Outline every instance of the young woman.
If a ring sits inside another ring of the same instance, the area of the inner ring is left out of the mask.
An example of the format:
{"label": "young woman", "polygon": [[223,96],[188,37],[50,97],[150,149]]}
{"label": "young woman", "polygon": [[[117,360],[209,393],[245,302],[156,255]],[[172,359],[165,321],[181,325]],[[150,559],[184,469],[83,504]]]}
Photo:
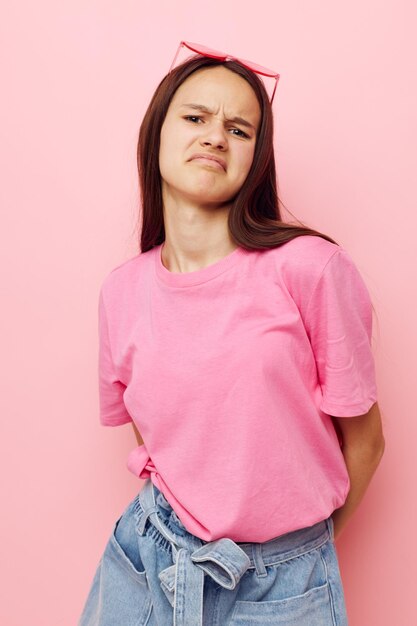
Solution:
{"label": "young woman", "polygon": [[100,422],[106,426],[131,423],[139,444],[128,457],[128,469],[146,482],[115,523],[96,572],[80,621],[80,626],[179,626],[226,625],[347,626],[347,616],[335,542],[362,498],[383,454],[384,445],[371,346],[372,306],[366,286],[348,253],[328,236],[306,227],[282,222],[277,199],[271,102],[255,65],[203,50],[169,72],[156,89],[140,128],[138,160],[142,205],[141,252],[112,270],[102,283],[99,300],[99,360]]}

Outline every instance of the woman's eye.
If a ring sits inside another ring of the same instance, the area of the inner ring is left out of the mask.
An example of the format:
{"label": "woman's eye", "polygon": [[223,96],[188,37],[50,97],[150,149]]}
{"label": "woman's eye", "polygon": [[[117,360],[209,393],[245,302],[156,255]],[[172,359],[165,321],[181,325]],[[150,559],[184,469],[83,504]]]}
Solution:
{"label": "woman's eye", "polygon": [[[236,131],[241,134],[236,136],[239,136],[245,138],[249,138],[249,136],[243,131],[237,128],[233,128],[230,130],[235,131]],[[201,120],[203,119],[199,116],[188,115],[183,118],[190,121],[195,120]]]}
{"label": "woman's eye", "polygon": [[187,115],[189,116],[185,116],[185,119],[189,120],[190,119],[202,119],[198,116],[197,116]]}
{"label": "woman's eye", "polygon": [[231,130],[236,130],[240,133],[242,134],[239,136],[242,136],[246,138],[250,137],[244,132],[239,129],[233,129]]}

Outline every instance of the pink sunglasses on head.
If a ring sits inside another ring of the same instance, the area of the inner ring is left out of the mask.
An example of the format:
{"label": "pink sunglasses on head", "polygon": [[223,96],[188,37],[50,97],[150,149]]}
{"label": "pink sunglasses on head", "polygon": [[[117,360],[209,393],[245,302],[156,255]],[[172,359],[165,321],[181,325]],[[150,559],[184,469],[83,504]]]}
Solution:
{"label": "pink sunglasses on head", "polygon": [[192,51],[207,57],[218,59],[223,61],[230,60],[234,60],[238,61],[243,65],[254,72],[263,76],[271,77],[275,78],[275,83],[274,88],[270,102],[272,104],[280,75],[274,71],[249,61],[230,55],[230,54],[214,50],[202,45],[196,43],[181,41],[178,48],[168,73],[170,73],[174,65],[181,48],[182,46],[186,47]]}

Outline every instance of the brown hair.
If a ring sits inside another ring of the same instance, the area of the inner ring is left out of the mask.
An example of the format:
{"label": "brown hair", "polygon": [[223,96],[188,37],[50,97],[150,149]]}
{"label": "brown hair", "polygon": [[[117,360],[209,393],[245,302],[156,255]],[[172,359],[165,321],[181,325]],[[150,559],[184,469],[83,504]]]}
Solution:
{"label": "brown hair", "polygon": [[261,108],[261,119],[251,168],[244,183],[235,197],[228,213],[228,226],[231,237],[237,245],[247,249],[261,249],[277,247],[296,237],[303,235],[315,235],[337,244],[331,237],[308,227],[297,220],[299,225],[283,221],[279,208],[279,202],[286,206],[278,199],[273,141],[273,112],[263,81],[253,72],[237,61],[223,61],[201,56],[195,56],[175,68],[163,78],[156,89],[145,114],[140,128],[137,150],[137,159],[142,210],[142,219],[140,241],[140,250],[144,252],[163,242],[165,238],[161,184],[159,165],[160,133],[168,108],[177,89],[193,72],[201,69],[222,65],[244,78],[253,88]]}

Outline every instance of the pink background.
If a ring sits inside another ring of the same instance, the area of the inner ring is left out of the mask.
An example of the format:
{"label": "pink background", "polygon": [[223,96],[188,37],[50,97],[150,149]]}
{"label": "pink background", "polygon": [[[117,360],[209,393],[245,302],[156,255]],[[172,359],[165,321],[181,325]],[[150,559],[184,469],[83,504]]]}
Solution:
{"label": "pink background", "polygon": [[417,97],[415,25],[417,16],[414,1],[353,0],[349,3],[256,1],[256,11],[236,0],[201,4],[182,0],[151,2],[81,0],[2,3],[0,30],[2,68],[1,127],[2,284],[1,459],[0,475],[2,480],[0,621],[3,626],[75,626],[112,524],[142,485],[126,470],[126,456],[136,443],[131,426],[105,429],[98,424],[97,373],[97,298],[100,283],[109,270],[138,251],[136,229],[138,197],[135,152],[139,124],[155,87],[168,69],[180,39],[187,39],[252,59],[282,73],[275,100],[276,152],[281,198],[294,215],[337,239],[351,254],[368,285],[377,312],[374,339],[379,395],[386,440],[385,456],[359,508],[337,545],[351,626],[409,626],[415,623],[416,557],[416,332],[416,124]]}

